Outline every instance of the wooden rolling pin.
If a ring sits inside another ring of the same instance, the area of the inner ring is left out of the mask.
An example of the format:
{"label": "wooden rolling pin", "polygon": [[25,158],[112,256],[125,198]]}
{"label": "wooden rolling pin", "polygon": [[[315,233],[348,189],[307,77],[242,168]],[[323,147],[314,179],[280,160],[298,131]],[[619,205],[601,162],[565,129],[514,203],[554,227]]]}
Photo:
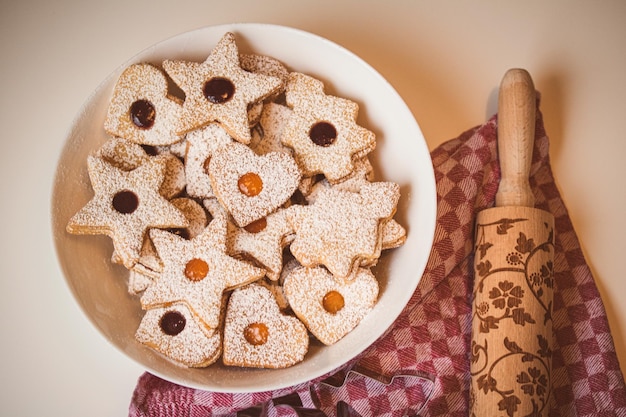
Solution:
{"label": "wooden rolling pin", "polygon": [[550,213],[534,208],[534,198],[528,181],[535,134],[536,97],[533,82],[527,71],[520,69],[510,69],[503,77],[499,91],[497,139],[501,178],[496,197],[496,207],[478,213],[475,232],[475,250],[470,369],[471,374],[470,416],[548,416],[551,391],[553,268],[554,252],[554,218]]}

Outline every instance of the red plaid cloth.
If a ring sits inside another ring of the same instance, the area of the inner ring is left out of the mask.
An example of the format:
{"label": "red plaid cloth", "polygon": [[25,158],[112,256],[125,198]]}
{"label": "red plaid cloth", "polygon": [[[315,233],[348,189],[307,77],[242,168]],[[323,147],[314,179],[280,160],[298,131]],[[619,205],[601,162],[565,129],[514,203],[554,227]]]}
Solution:
{"label": "red plaid cloth", "polygon": [[[496,148],[496,115],[485,124],[467,131],[440,146],[431,153],[437,182],[438,208],[434,245],[423,277],[414,295],[389,332],[361,355],[358,360],[323,383],[315,382],[278,391],[247,394],[214,393],[179,386],[146,373],[139,379],[130,407],[130,417],[203,416],[401,416],[408,415],[435,416],[468,416],[469,356],[473,267],[473,230],[476,213],[493,205],[500,174]],[[554,324],[553,391],[550,416],[626,416],[626,389],[615,351],[604,307],[590,271],[587,266],[567,211],[555,184],[549,161],[548,142],[541,114],[538,110],[531,180],[537,207],[551,212],[555,217],[556,233],[555,262]]]}

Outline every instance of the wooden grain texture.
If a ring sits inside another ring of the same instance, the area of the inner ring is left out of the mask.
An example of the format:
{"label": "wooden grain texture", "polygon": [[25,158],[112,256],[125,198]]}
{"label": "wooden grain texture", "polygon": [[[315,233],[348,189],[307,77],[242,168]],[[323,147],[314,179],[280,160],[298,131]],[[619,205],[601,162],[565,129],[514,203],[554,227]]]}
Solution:
{"label": "wooden grain texture", "polygon": [[470,371],[472,376],[470,395],[471,416],[547,416],[551,382],[552,344],[552,318],[554,239],[554,217],[546,211],[525,207],[503,207],[484,210],[478,214],[476,226],[475,279],[474,283]]}

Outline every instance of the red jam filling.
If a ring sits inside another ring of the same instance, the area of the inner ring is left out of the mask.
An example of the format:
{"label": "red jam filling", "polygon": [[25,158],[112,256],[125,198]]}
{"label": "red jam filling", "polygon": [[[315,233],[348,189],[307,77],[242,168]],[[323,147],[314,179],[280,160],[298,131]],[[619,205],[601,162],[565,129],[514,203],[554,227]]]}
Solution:
{"label": "red jam filling", "polygon": [[154,106],[150,101],[141,99],[136,101],[131,104],[130,109],[130,116],[133,124],[139,128],[144,129],[150,129],[154,124],[156,115],[156,111]]}
{"label": "red jam filling", "polygon": [[113,208],[118,212],[122,214],[129,214],[134,212],[138,208],[139,202],[137,195],[131,191],[127,190],[123,190],[118,192],[113,196],[112,203]]}
{"label": "red jam filling", "polygon": [[181,313],[177,311],[171,310],[164,313],[160,320],[159,324],[161,328],[164,333],[170,336],[174,336],[178,334],[184,330],[186,323],[186,319]]}
{"label": "red jam filling", "polygon": [[225,78],[217,77],[209,80],[204,84],[203,91],[204,96],[212,103],[217,104],[221,104],[226,102],[230,100],[233,96],[235,92],[235,87],[233,83],[229,80]]}
{"label": "red jam filling", "polygon": [[333,144],[337,137],[337,132],[335,128],[332,124],[328,122],[322,121],[323,122],[318,122],[312,126],[309,132],[309,136],[312,141],[318,146],[327,147]]}

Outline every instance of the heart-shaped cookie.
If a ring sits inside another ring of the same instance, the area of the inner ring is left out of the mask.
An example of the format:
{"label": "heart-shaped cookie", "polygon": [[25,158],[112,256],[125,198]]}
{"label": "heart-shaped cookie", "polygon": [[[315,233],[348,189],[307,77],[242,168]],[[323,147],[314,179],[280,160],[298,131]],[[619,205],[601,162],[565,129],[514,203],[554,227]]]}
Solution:
{"label": "heart-shaped cookie", "polygon": [[289,154],[278,152],[271,152],[265,155],[257,155],[247,146],[237,142],[233,142],[215,151],[209,163],[209,175],[213,192],[221,203],[230,213],[238,226],[243,227],[273,212],[290,198],[299,184],[301,174],[295,161]]}
{"label": "heart-shaped cookie", "polygon": [[213,363],[219,358],[221,351],[221,332],[210,333],[194,316],[187,306],[183,303],[176,303],[169,306],[148,309],[142,319],[135,336],[139,342],[154,349],[177,363],[191,367],[206,367]]}
{"label": "heart-shaped cookie", "polygon": [[328,270],[322,267],[309,268],[305,267],[297,267],[285,279],[283,288],[289,304],[296,315],[321,342],[327,345],[333,344],[342,338],[359,324],[363,318],[373,307],[377,299],[379,290],[378,282],[369,269],[359,268],[354,280],[348,282],[336,279]]}
{"label": "heart-shaped cookie", "polygon": [[257,284],[251,284],[234,291],[229,300],[225,319],[222,361],[225,365],[264,368],[282,368],[290,366],[303,360],[308,350],[309,341],[307,329],[296,317],[288,316],[281,313],[278,305],[273,295],[269,289]]}
{"label": "heart-shaped cookie", "polygon": [[177,133],[183,108],[180,100],[168,94],[168,79],[162,70],[153,65],[145,63],[139,63],[128,66],[120,76],[115,86],[104,123],[105,130],[113,136],[124,138],[136,143],[155,146],[172,144],[180,141],[183,137]]}

